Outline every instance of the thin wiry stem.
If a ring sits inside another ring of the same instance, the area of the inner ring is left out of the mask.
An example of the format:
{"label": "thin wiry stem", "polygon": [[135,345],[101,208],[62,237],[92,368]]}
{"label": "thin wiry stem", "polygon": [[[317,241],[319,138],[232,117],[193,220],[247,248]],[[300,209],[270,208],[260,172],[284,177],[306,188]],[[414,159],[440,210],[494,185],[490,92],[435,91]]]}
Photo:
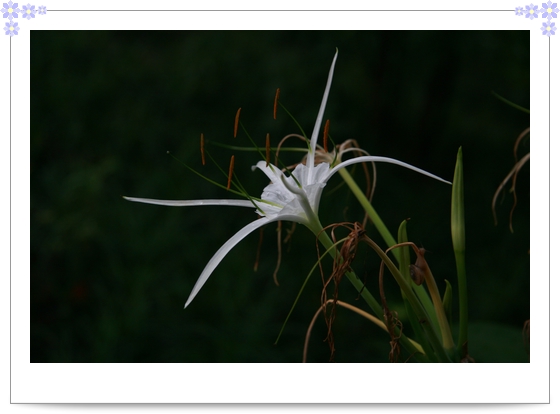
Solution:
{"label": "thin wiry stem", "polygon": [[523,166],[530,158],[530,153],[527,153],[523,158],[516,163],[512,169],[500,184],[494,195],[492,202],[492,208],[495,225],[498,223],[496,211],[496,201],[498,196],[513,175],[512,184],[512,191],[514,199],[514,203],[510,212],[510,231],[513,232],[512,221],[513,212],[515,208],[517,203],[517,199],[515,187],[517,176],[520,170]]}

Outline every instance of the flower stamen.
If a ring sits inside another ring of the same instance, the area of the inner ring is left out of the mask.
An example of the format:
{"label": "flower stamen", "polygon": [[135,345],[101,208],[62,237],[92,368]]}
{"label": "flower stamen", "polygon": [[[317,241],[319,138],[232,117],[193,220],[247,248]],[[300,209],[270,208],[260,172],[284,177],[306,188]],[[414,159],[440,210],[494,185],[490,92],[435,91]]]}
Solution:
{"label": "flower stamen", "polygon": [[230,190],[233,173],[234,165],[234,155],[231,156],[230,164],[229,168],[228,181],[226,189],[229,191]]}
{"label": "flower stamen", "polygon": [[239,108],[237,112],[235,117],[234,130],[234,138],[236,137],[238,128],[240,114],[241,108]]}
{"label": "flower stamen", "polygon": [[201,133],[200,142],[201,156],[202,160],[202,164],[204,167],[205,163],[205,159],[204,142],[204,138],[203,133]]}
{"label": "flower stamen", "polygon": [[273,119],[276,120],[277,108],[278,100],[279,98],[280,88],[277,88],[274,101],[273,114]]}
{"label": "flower stamen", "polygon": [[328,144],[328,135],[330,123],[330,120],[328,119],[327,118],[324,129],[323,142],[323,147],[325,152],[328,152],[328,148],[327,150]]}

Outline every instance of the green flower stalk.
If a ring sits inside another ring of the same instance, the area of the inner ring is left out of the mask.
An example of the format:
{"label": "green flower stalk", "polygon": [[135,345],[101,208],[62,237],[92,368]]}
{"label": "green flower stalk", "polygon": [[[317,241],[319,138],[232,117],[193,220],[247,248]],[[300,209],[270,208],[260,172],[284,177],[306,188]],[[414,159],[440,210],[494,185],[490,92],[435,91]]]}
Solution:
{"label": "green flower stalk", "polygon": [[[458,281],[459,307],[459,337],[457,347],[457,351],[466,354],[468,343],[468,311],[467,282],[465,262],[465,232],[464,209],[464,194],[463,171],[462,148],[459,148],[453,182],[452,192],[451,215],[451,229],[452,241],[455,255]],[[466,355],[461,356],[466,358]]]}

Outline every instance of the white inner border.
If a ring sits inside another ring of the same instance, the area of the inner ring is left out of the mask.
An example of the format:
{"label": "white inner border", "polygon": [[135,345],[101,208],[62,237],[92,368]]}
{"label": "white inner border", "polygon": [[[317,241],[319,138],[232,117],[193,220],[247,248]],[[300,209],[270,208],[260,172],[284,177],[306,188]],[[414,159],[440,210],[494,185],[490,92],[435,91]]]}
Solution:
{"label": "white inner border", "polygon": [[[548,54],[549,40],[539,31],[543,20],[533,21],[515,15],[513,9],[526,4],[505,1],[429,2],[344,2],[344,6],[361,9],[494,10],[512,9],[510,12],[311,12],[57,12],[49,10],[152,9],[160,3],[137,1],[133,2],[113,1],[79,2],[47,0],[34,5],[46,5],[49,12],[30,21],[19,19],[20,34],[11,39],[12,58],[11,215],[12,256],[11,281],[11,402],[290,402],[294,403],[425,402],[477,402],[481,403],[549,402],[549,282],[548,231],[549,227]],[[30,364],[29,327],[30,164],[29,111],[30,80],[29,30],[247,30],[405,30],[530,30],[531,34],[531,251],[531,364],[469,364],[455,365],[433,364],[428,367],[419,364],[52,364]],[[5,87],[2,103],[2,194],[9,197],[9,165],[8,118],[9,41],[6,35],[0,45],[2,59],[1,72]],[[160,4],[163,9],[232,9],[264,9],[263,2],[168,2]],[[310,9],[318,4],[303,1],[266,3],[267,8]],[[4,295],[3,332],[9,333],[8,296]],[[559,68],[557,54],[560,31],[552,43],[553,67]],[[9,246],[3,244],[1,262],[7,271]],[[341,8],[337,2],[321,2],[323,8]],[[3,292],[9,292],[9,279],[4,277]],[[9,354],[8,341],[3,341],[4,356]],[[1,210],[8,217],[8,197]],[[7,219],[2,226],[2,235],[8,234]]]}

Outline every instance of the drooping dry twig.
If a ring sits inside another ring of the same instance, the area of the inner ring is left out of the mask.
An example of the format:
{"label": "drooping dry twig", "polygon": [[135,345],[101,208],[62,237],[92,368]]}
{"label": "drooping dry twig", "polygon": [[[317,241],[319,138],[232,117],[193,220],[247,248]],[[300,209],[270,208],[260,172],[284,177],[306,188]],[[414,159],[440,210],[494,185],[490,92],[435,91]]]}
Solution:
{"label": "drooping dry twig", "polygon": [[[342,301],[338,300],[336,303],[337,306],[341,306],[346,308],[360,315],[369,320],[375,324],[379,327],[387,332],[387,328],[385,324],[380,320],[374,316],[352,305]],[[303,355],[303,362],[305,363],[307,360],[307,353],[311,331],[319,315],[324,309],[328,304],[332,304],[335,300],[330,299],[318,309],[314,315],[309,325],[306,335],[304,344]]]}
{"label": "drooping dry twig", "polygon": [[[324,306],[328,302],[327,293],[327,288],[331,282],[334,282],[333,298],[332,299],[335,306],[331,307],[330,312],[327,311],[327,307],[323,306],[324,314],[327,327],[327,339],[331,353],[330,361],[334,360],[335,349],[334,338],[332,327],[336,316],[336,306],[338,299],[339,284],[347,271],[351,270],[351,265],[355,257],[357,246],[365,232],[359,223],[337,223],[326,227],[322,230],[324,231],[331,227],[331,238],[336,244],[336,238],[334,231],[336,228],[343,227],[351,231],[333,260],[333,266],[331,274],[326,280],[320,261],[319,265],[323,286],[321,297],[321,302]],[[317,250],[319,255],[319,248],[317,243]]]}
{"label": "drooping dry twig", "polygon": [[510,211],[510,231],[513,232],[513,228],[512,224],[513,214],[515,208],[517,204],[516,185],[517,176],[519,172],[524,165],[530,158],[530,153],[528,153],[518,161],[517,151],[519,144],[524,137],[530,132],[530,128],[526,128],[518,137],[514,145],[514,154],[515,164],[512,169],[500,184],[494,195],[492,202],[492,209],[495,225],[497,225],[497,217],[495,208],[496,204],[497,197],[501,192],[510,179],[512,179],[512,186],[510,191],[513,193],[513,199],[514,197],[513,205]]}
{"label": "drooping dry twig", "polygon": [[[403,327],[402,323],[398,318],[398,313],[395,311],[390,311],[389,307],[388,307],[384,290],[383,279],[384,262],[382,260],[379,273],[379,283],[381,303],[383,310],[386,327],[387,325],[387,330],[390,336],[390,347],[389,358],[390,362],[398,362],[400,355],[400,349],[399,340],[401,336]],[[398,328],[398,334],[395,334],[395,328]]]}

